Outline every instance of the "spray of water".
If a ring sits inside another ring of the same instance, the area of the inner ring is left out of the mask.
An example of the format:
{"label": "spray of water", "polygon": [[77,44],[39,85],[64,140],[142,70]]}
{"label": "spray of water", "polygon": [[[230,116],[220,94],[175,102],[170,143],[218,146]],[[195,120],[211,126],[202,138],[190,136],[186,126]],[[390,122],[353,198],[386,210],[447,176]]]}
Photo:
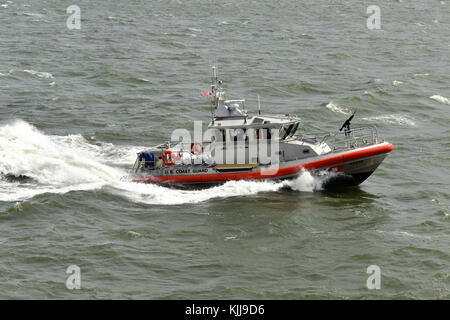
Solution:
{"label": "spray of water", "polygon": [[25,183],[14,181],[0,180],[0,201],[19,201],[28,199],[42,193],[64,193],[76,190],[87,190],[102,189],[115,195],[126,198],[131,201],[153,204],[162,204],[166,205],[203,202],[213,198],[226,198],[236,196],[253,195],[262,192],[274,192],[284,188],[289,188],[296,191],[309,192],[320,189],[323,182],[306,171],[301,173],[297,179],[293,180],[280,182],[260,181],[231,181],[219,186],[204,190],[178,190],[156,185],[135,183],[121,180],[127,174],[126,170],[116,166],[124,164],[132,164],[137,150],[142,148],[136,146],[118,147],[108,143],[92,144],[80,135],[69,135],[65,136],[47,135],[41,132],[27,122],[19,120],[0,126],[0,173],[16,176],[29,176],[32,180]]}

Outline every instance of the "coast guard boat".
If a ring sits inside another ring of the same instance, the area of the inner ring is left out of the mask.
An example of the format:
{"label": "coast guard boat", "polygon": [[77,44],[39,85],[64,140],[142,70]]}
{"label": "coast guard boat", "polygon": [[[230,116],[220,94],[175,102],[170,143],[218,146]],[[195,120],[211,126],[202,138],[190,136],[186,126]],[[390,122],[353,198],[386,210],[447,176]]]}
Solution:
{"label": "coast guard boat", "polygon": [[130,177],[131,181],[176,186],[209,186],[233,180],[271,180],[294,179],[305,169],[313,175],[320,176],[328,175],[327,185],[349,186],[360,184],[370,176],[394,147],[391,143],[380,140],[375,126],[351,128],[352,115],[337,132],[331,133],[308,134],[300,130],[301,118],[291,115],[261,115],[261,111],[255,115],[249,115],[245,109],[245,100],[226,100],[222,82],[218,80],[216,68],[213,66],[211,91],[201,93],[211,100],[212,113],[207,132],[199,139],[190,141],[190,136],[184,136],[176,141],[170,141],[139,152]]}

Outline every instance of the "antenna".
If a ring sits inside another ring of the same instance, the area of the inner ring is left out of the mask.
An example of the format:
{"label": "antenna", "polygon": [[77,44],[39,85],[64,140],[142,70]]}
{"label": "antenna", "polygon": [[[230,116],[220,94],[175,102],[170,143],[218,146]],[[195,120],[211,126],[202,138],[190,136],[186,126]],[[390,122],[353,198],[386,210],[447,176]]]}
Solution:
{"label": "antenna", "polygon": [[260,97],[258,94],[258,114],[261,115],[261,110],[260,101]]}
{"label": "antenna", "polygon": [[214,100],[211,101],[211,121],[213,125],[214,123],[214,115],[215,97],[216,97],[215,90],[215,85],[216,67],[217,66],[213,65],[211,66],[212,70],[211,85],[211,92],[214,96]]}

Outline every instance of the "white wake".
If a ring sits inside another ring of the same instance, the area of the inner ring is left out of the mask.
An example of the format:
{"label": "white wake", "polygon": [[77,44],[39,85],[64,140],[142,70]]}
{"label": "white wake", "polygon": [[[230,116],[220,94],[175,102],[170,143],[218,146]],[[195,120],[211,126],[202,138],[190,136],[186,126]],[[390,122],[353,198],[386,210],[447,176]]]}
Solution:
{"label": "white wake", "polygon": [[312,192],[321,188],[322,182],[307,172],[302,172],[296,180],[277,182],[263,181],[259,182],[251,181],[231,181],[219,186],[204,190],[181,190],[168,188],[157,185],[127,182],[120,179],[129,173],[125,166],[130,167],[135,160],[136,152],[143,148],[136,146],[115,146],[109,143],[91,143],[81,135],[73,135],[61,136],[44,134],[28,123],[20,120],[11,123],[0,125],[0,174],[8,174],[14,176],[26,176],[33,180],[22,182],[12,182],[4,179],[0,180],[0,201],[22,201],[43,193],[64,193],[76,190],[91,190],[100,189],[131,201],[152,204],[161,204],[166,205],[203,202],[215,198],[252,195],[262,192],[274,192],[284,188],[289,188],[296,191]]}

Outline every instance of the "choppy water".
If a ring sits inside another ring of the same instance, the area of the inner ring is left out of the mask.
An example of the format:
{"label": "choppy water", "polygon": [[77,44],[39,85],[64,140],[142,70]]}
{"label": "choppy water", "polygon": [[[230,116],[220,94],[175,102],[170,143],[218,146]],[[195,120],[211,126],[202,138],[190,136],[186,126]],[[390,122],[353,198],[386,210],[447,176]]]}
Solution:
{"label": "choppy water", "polygon": [[[290,299],[393,298],[448,299],[450,279],[449,218],[450,1],[134,1],[129,3],[106,1],[0,1],[0,171],[33,178],[23,182],[0,180],[0,298],[259,298]],[[175,190],[120,181],[140,148],[166,141],[175,128],[193,128],[193,120],[209,121],[209,106],[199,91],[208,89],[211,63],[216,63],[231,97],[248,99],[247,109],[256,110],[256,95],[260,95],[264,112],[300,114],[304,119],[304,131],[336,130],[354,109],[358,112],[353,124],[376,124],[382,137],[394,143],[395,149],[371,178],[359,187],[330,192],[320,191],[320,183],[306,173],[292,183],[234,182],[204,191]],[[67,266],[74,264],[81,268],[81,290],[70,291],[65,286]],[[373,264],[381,267],[381,290],[366,289],[366,268]],[[68,30],[66,8],[73,3],[81,7],[81,30]],[[367,5],[381,6],[381,31],[366,28]]]}

